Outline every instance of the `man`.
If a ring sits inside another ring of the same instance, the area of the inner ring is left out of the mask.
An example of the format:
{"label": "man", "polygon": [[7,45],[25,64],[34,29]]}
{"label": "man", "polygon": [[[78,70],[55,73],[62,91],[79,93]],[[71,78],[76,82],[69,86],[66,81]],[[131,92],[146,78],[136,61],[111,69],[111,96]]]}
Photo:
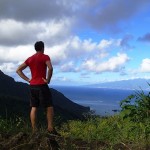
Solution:
{"label": "man", "polygon": [[[23,63],[18,67],[16,71],[19,76],[30,84],[30,97],[31,95],[30,102],[31,110],[30,115],[31,123],[33,131],[37,130],[36,129],[36,122],[37,108],[41,105],[45,108],[47,109],[47,122],[48,126],[47,129],[49,132],[53,132],[53,114],[54,116],[53,110],[53,106],[51,94],[48,85],[49,84],[53,73],[53,69],[50,58],[49,56],[44,54],[44,43],[41,41],[37,41],[34,46],[36,51],[36,53],[30,57]],[[27,67],[29,67],[31,72],[31,79],[26,76],[23,72],[23,70]],[[48,72],[47,70],[48,68]]]}

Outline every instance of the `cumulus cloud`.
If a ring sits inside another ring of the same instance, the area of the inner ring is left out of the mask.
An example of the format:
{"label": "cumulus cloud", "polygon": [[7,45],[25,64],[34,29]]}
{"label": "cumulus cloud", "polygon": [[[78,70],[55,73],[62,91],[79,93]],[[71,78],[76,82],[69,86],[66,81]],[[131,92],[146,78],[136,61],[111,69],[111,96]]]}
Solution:
{"label": "cumulus cloud", "polygon": [[13,20],[9,19],[7,20],[0,20],[0,43],[1,45],[10,46],[19,45],[23,45],[30,44],[38,40],[42,39],[49,45],[55,44],[61,42],[67,38],[70,34],[71,20],[68,20],[66,19],[58,21],[52,20],[48,22],[34,22],[26,23],[20,22]]}
{"label": "cumulus cloud", "polygon": [[[98,31],[105,34],[106,30],[110,32],[118,31],[130,24],[130,19],[140,11],[145,10],[142,8],[149,8],[150,0],[128,0],[124,1],[116,0],[115,2],[110,0],[71,0],[45,0],[41,1],[31,0],[33,1],[25,0],[13,1],[5,0],[1,0],[0,3],[0,65],[0,69],[10,73],[14,71],[15,67],[31,55],[35,53],[34,47],[33,46],[35,41],[42,40],[45,42],[45,53],[51,56],[52,62],[57,69],[58,72],[80,72],[81,74],[90,71],[98,73],[107,72],[121,72],[122,75],[125,74],[125,65],[130,59],[127,54],[119,52],[123,49],[128,49],[132,48],[130,41],[134,38],[130,35],[126,35],[121,39],[112,39],[114,38],[104,39],[98,37],[99,41],[89,36],[86,39],[80,38],[80,32],[84,28],[86,32],[89,28],[92,32]],[[148,63],[145,58],[141,65],[141,71],[148,70]],[[141,41],[150,41],[149,33],[137,39]]]}
{"label": "cumulus cloud", "polygon": [[120,39],[109,39],[111,40],[102,39],[99,44],[98,46],[100,49],[104,49],[111,48],[114,46],[119,46],[120,44]]}
{"label": "cumulus cloud", "polygon": [[47,53],[51,56],[52,60],[52,62],[56,65],[62,65],[61,70],[66,72],[75,71],[75,72],[81,70],[81,68],[80,64],[85,60],[89,59],[94,58],[98,60],[101,59],[106,58],[109,54],[108,50],[113,50],[113,48],[119,47],[118,41],[121,41],[117,39],[112,39],[108,40],[104,39],[99,42],[95,42],[90,39],[82,40],[79,37],[75,36],[76,37],[71,37],[62,44],[52,47],[46,50],[46,54]]}
{"label": "cumulus cloud", "polygon": [[[109,1],[101,0],[103,1],[93,0],[91,3],[91,0],[85,0],[81,1],[77,0],[71,1],[64,0],[60,1],[55,0],[49,1],[50,0],[45,0],[37,2],[36,0],[30,1],[29,0],[23,1],[25,0],[15,1],[11,2],[7,0],[0,0],[0,29],[1,27],[0,34],[0,44],[5,46],[18,45],[18,44],[23,45],[30,44],[39,39],[43,39],[45,41],[49,44],[56,44],[64,41],[67,37],[71,36],[74,30],[75,25],[84,24],[77,28],[85,27],[84,25],[88,26],[88,25],[95,29],[100,31],[109,26],[110,31],[112,30],[111,28],[117,27],[119,22],[132,16],[145,6],[150,3],[148,0],[144,0],[122,1],[118,0],[114,3],[113,1]],[[124,44],[124,41],[121,42]],[[85,45],[86,47],[86,41]]]}
{"label": "cumulus cloud", "polygon": [[24,46],[12,47],[11,48],[7,47],[0,47],[0,62],[3,63],[1,62],[5,63],[14,62],[12,63],[20,62],[24,61],[26,58],[33,54],[34,54],[35,51],[33,47],[34,46],[28,45]]}
{"label": "cumulus cloud", "polygon": [[13,63],[3,63],[1,64],[0,62],[0,70],[4,70],[4,72],[10,73],[14,72],[15,69],[16,71],[16,65]]}
{"label": "cumulus cloud", "polygon": [[0,44],[2,45],[11,46],[19,44],[19,45],[23,44],[25,44],[23,45],[28,44],[34,40],[35,40],[35,33],[37,33],[38,31],[39,30],[40,33],[41,30],[39,29],[38,29],[38,25],[34,24],[36,23],[23,24],[22,22],[18,22],[14,20],[1,20],[0,23],[0,29],[1,27],[0,33],[1,37],[0,35]]}
{"label": "cumulus cloud", "polygon": [[64,64],[60,67],[60,70],[63,72],[78,72],[79,70],[80,69],[74,66],[77,66],[73,63],[75,62],[70,61],[72,62],[68,62]]}
{"label": "cumulus cloud", "polygon": [[120,71],[120,68],[122,71],[122,65],[123,67],[128,60],[129,62],[129,57],[126,55],[128,54],[122,53],[123,54],[119,53],[118,52],[117,56],[115,56],[111,58],[104,62],[99,62],[94,59],[92,59],[85,61],[82,65],[83,68],[87,70],[92,71],[99,73],[111,71],[109,72],[116,72]]}
{"label": "cumulus cloud", "polygon": [[146,58],[145,60],[144,58],[140,66],[140,71],[143,72],[150,72],[150,59]]}
{"label": "cumulus cloud", "polygon": [[[104,39],[98,42],[95,42],[90,39],[86,39],[82,40],[79,37],[75,36],[74,37],[70,37],[70,39],[67,39],[65,42],[58,45],[53,46],[49,46],[45,45],[45,53],[49,55],[50,55],[53,65],[59,67],[59,71],[64,72],[78,72],[82,70],[84,67],[85,71],[96,67],[97,69],[92,71],[101,72],[100,68],[106,68],[104,67],[108,62],[110,68],[106,69],[102,69],[102,71],[109,71],[108,70],[112,71],[116,70],[119,65],[123,63],[119,58],[120,57],[124,60],[126,59],[121,57],[123,55],[119,54],[118,54],[117,58],[111,58],[105,63],[101,63],[103,64],[99,65],[102,60],[105,59],[109,59],[107,58],[109,55],[109,51],[113,51],[113,47],[115,48],[119,47],[119,43],[120,39],[112,39],[108,40]],[[5,47],[1,46],[0,49],[0,62],[3,63],[10,63],[10,62],[15,64],[19,62],[21,63],[22,62],[30,56],[35,53],[34,47],[33,44],[32,45],[8,47]],[[111,64],[114,64],[114,66],[110,67]],[[92,60],[94,61],[89,61]]]}

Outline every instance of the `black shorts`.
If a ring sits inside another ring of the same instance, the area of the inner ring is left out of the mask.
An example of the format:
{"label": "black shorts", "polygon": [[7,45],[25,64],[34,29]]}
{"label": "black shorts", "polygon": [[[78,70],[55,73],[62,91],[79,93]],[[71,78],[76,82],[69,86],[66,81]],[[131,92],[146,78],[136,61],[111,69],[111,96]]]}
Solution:
{"label": "black shorts", "polygon": [[53,105],[52,101],[52,97],[51,92],[47,84],[43,84],[45,85],[30,85],[30,106],[33,107],[40,107],[38,106],[47,107],[52,107]]}

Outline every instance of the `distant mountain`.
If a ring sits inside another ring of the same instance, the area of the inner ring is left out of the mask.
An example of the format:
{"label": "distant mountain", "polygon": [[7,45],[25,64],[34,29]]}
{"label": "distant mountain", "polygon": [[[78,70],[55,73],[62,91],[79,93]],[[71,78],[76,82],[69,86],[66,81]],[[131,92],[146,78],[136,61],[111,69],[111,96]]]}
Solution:
{"label": "distant mountain", "polygon": [[150,83],[150,79],[142,79],[138,78],[140,79],[136,79],[124,80],[118,81],[108,82],[95,84],[89,85],[93,87],[106,88],[121,89],[131,89],[138,90],[140,89],[145,90],[149,90],[150,88],[149,84],[147,83]]}
{"label": "distant mountain", "polygon": [[[1,104],[0,109],[1,107],[0,113],[2,113],[2,109],[4,110],[8,109],[11,113],[10,107],[12,109],[14,114],[16,106],[20,110],[16,110],[16,112],[19,111],[23,111],[23,109],[28,107],[29,105],[29,85],[25,83],[20,82],[16,82],[13,78],[5,74],[0,70],[0,102]],[[82,106],[73,102],[67,98],[61,93],[58,91],[54,89],[51,89],[54,106],[55,112],[67,120],[68,119],[82,119],[83,117],[83,115],[81,114],[89,112],[90,109],[91,108]],[[3,104],[5,106],[2,106],[2,102]],[[9,108],[5,108],[5,107],[9,107]],[[12,104],[12,108],[11,107]],[[19,106],[17,106],[18,104]],[[20,108],[18,107],[22,107]]]}

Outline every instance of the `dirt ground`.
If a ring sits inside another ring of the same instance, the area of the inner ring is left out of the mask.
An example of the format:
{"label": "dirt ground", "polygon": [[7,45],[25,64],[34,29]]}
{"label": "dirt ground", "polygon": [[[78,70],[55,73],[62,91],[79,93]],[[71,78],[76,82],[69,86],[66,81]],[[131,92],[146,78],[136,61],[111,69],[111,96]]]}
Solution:
{"label": "dirt ground", "polygon": [[[74,139],[66,138],[59,136],[55,136],[48,133],[40,133],[28,134],[21,132],[18,133],[14,135],[4,134],[0,134],[0,150],[106,150],[110,149],[110,145],[106,143],[99,141],[93,141],[89,143],[80,139]],[[133,150],[123,143],[119,143],[112,147],[111,148],[111,149],[116,150]],[[148,150],[147,148],[144,150]]]}

